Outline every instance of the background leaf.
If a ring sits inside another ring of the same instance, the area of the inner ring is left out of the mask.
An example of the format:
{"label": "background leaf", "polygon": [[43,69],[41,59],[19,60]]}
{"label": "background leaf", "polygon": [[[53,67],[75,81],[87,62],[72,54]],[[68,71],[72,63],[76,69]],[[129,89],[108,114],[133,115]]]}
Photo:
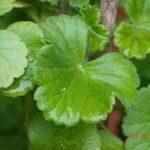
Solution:
{"label": "background leaf", "polygon": [[89,27],[89,43],[88,47],[89,51],[94,52],[101,50],[105,50],[104,49],[106,46],[109,40],[108,36],[108,32],[105,27],[101,24],[100,25],[100,20],[101,16],[99,8],[98,8],[95,6],[88,5],[82,9],[81,12],[82,15],[84,19],[87,23],[87,24]]}
{"label": "background leaf", "polygon": [[0,0],[0,15],[6,14],[5,13],[10,11],[13,7],[12,3],[16,0]]}
{"label": "background leaf", "polygon": [[29,136],[32,150],[42,150],[40,149],[47,150],[91,150],[100,150],[100,140],[95,126],[86,125],[82,123],[80,123],[76,126],[72,128],[66,128],[62,126],[57,126],[52,123],[48,122],[45,122],[41,115],[39,114],[37,114],[32,120],[29,126]]}
{"label": "background leaf", "polygon": [[119,51],[125,55],[125,56],[130,58],[134,57],[139,58],[144,58],[150,51],[149,39],[150,37],[150,24],[149,13],[148,13],[150,10],[150,1],[148,0],[127,0],[125,4],[126,11],[129,17],[130,21],[131,22],[126,22],[119,25],[116,30],[115,33],[115,44],[119,47]]}
{"label": "background leaf", "polygon": [[43,34],[38,25],[32,22],[28,21],[21,21],[23,22],[18,22],[13,24],[8,27],[8,30],[12,31],[20,36],[23,41],[26,45],[28,49],[29,53],[29,54],[28,58],[30,63],[29,62],[27,69],[26,67],[25,73],[23,76],[16,80],[14,82],[10,87],[2,90],[2,93],[7,96],[16,97],[25,95],[29,90],[32,90],[34,85],[32,79],[32,63],[36,56],[38,49],[44,45],[45,45],[45,42],[43,38]]}
{"label": "background leaf", "polygon": [[[101,140],[101,150],[125,150],[124,144],[123,141],[122,141],[117,137],[113,135],[108,131],[100,130],[99,132]],[[108,142],[109,140],[109,144]]]}
{"label": "background leaf", "polygon": [[150,104],[150,100],[149,102],[150,96],[150,86],[147,87],[149,88],[142,88],[139,92],[139,99],[138,104],[127,110],[127,116],[126,116],[124,121],[123,128],[125,134],[128,138],[126,142],[126,149],[129,150],[139,150],[143,149],[144,150],[148,150],[150,146],[150,108],[149,110]]}
{"label": "background leaf", "polygon": [[14,79],[20,77],[24,72],[24,70],[27,65],[27,49],[25,45],[21,40],[21,38],[12,32],[4,30],[0,30],[0,89],[1,87],[5,87],[5,88],[11,85]]}
{"label": "background leaf", "polygon": [[150,22],[150,13],[149,15],[150,7],[150,0],[126,0],[126,2],[125,7],[128,15],[130,19],[133,23]]}
{"label": "background leaf", "polygon": [[150,51],[149,38],[150,40],[150,26],[147,25],[149,24],[139,24],[141,25],[123,23],[121,24],[120,24],[116,30],[115,35],[115,44],[120,48],[119,51],[125,55],[125,56],[130,58],[134,57],[139,58],[144,58],[146,54],[148,54]]}

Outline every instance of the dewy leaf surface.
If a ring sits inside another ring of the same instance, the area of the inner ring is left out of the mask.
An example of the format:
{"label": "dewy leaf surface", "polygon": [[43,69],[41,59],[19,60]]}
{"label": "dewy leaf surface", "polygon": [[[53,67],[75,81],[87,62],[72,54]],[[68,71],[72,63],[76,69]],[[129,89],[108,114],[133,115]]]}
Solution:
{"label": "dewy leaf surface", "polygon": [[0,0],[0,15],[6,14],[5,13],[10,11],[13,7],[12,3],[16,0]]}
{"label": "dewy leaf surface", "polygon": [[4,95],[13,97],[22,96],[26,94],[27,92],[33,88],[32,75],[32,64],[31,64],[35,58],[37,53],[38,49],[44,45],[45,43],[43,39],[43,34],[38,25],[32,22],[28,21],[23,21],[12,24],[7,28],[9,29],[7,30],[12,31],[20,36],[23,41],[26,45],[28,49],[29,53],[28,57],[30,64],[29,62],[27,69],[26,67],[25,73],[23,76],[16,80],[14,82],[11,86],[7,88],[2,90],[2,92]]}
{"label": "dewy leaf surface", "polygon": [[29,136],[31,147],[32,150],[42,150],[40,149],[47,150],[100,150],[100,139],[95,126],[90,125],[86,125],[82,123],[80,123],[76,126],[71,128],[67,128],[62,126],[60,127],[55,125],[55,124],[47,122],[42,118],[42,115],[39,115],[39,114],[35,116],[34,117],[31,121],[30,125],[29,126]]}
{"label": "dewy leaf surface", "polygon": [[64,124],[67,126],[72,126],[76,124],[81,120],[87,123],[96,123],[106,118],[108,112],[110,112],[114,103],[114,94],[124,102],[130,102],[131,99],[136,100],[137,96],[136,92],[136,88],[138,85],[138,77],[135,69],[133,65],[127,60],[123,58],[120,54],[114,53],[107,54],[96,60],[88,63],[84,58],[86,54],[87,40],[88,32],[88,28],[84,21],[78,16],[71,17],[67,16],[61,16],[59,17],[51,17],[41,24],[41,27],[45,36],[45,39],[52,45],[48,45],[42,48],[41,49],[34,64],[33,72],[36,83],[40,86],[37,90],[35,94],[35,100],[37,101],[37,105],[40,110],[44,111],[44,115],[47,120],[53,120],[57,124]]}
{"label": "dewy leaf surface", "polygon": [[11,85],[14,79],[20,77],[24,72],[24,70],[27,65],[27,53],[28,51],[25,45],[21,40],[21,38],[12,32],[11,32],[4,30],[0,30],[0,88],[4,87],[5,88]]}
{"label": "dewy leaf surface", "polygon": [[134,57],[139,58],[144,58],[150,51],[150,46],[149,42],[150,36],[150,14],[149,16],[150,8],[150,0],[127,0],[126,4],[126,8],[125,6],[128,15],[129,15],[130,22],[121,23],[118,27],[115,32],[115,44],[120,48],[120,52],[124,54],[125,56],[130,58]]}
{"label": "dewy leaf surface", "polygon": [[149,88],[142,88],[139,92],[139,100],[137,104],[138,105],[136,105],[127,111],[127,114],[124,121],[123,128],[125,134],[128,138],[126,142],[126,149],[129,150],[149,150],[150,148],[150,86],[147,87]]}
{"label": "dewy leaf surface", "polygon": [[123,141],[122,141],[117,137],[113,135],[108,131],[100,130],[99,133],[101,141],[101,150],[125,150],[124,144]]}

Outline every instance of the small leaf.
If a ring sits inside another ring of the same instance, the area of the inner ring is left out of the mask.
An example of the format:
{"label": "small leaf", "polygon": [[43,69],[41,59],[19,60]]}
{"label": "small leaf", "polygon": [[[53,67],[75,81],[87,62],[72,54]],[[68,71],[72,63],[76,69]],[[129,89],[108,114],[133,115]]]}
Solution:
{"label": "small leaf", "polygon": [[89,5],[87,5],[87,6],[81,9],[81,13],[84,18],[84,19],[87,23],[88,24],[91,26],[97,26],[99,24],[101,17],[100,11],[98,7]]}
{"label": "small leaf", "polygon": [[150,14],[149,16],[150,8],[150,0],[127,0],[126,3],[126,7],[125,7],[129,17],[131,23],[126,23],[128,22],[122,23],[118,26],[118,27],[115,32],[115,43],[119,48],[121,53],[122,53],[127,57],[131,58],[133,57],[140,58],[144,58],[150,51],[149,38],[150,40]]}
{"label": "small leaf", "polygon": [[25,45],[21,40],[20,37],[12,32],[11,32],[4,30],[0,30],[0,88],[3,87],[5,88],[11,85],[14,79],[20,77],[24,72],[24,70],[27,65],[27,49]]}
{"label": "small leaf", "polygon": [[120,52],[124,54],[126,57],[133,58],[131,57],[141,58],[146,57],[144,56],[150,52],[150,46],[149,42],[150,36],[150,24],[138,24],[140,25],[123,23],[121,24],[120,24],[115,33],[115,44],[120,48]]}
{"label": "small leaf", "polygon": [[0,0],[0,15],[2,15],[10,11],[13,7],[12,3],[16,0]]}
{"label": "small leaf", "polygon": [[87,23],[89,27],[89,44],[88,49],[93,52],[95,52],[99,50],[104,50],[105,47],[109,40],[108,36],[108,32],[104,26],[100,24],[100,20],[101,16],[100,11],[96,6],[87,5],[89,6],[84,7],[81,11],[81,13],[84,19]]}
{"label": "small leaf", "polygon": [[90,30],[89,37],[89,50],[93,52],[99,51],[103,51],[104,50],[106,46],[109,41],[108,35],[108,31],[106,29],[103,25],[98,25],[94,27],[93,26]]}
{"label": "small leaf", "polygon": [[76,126],[71,128],[60,127],[53,124],[54,123],[45,122],[41,115],[39,114],[37,114],[31,121],[30,125],[29,126],[29,136],[31,147],[32,150],[42,150],[40,149],[47,150],[100,150],[100,140],[95,126],[86,125],[82,123],[80,123]]}
{"label": "small leaf", "polygon": [[37,101],[37,105],[40,110],[44,111],[44,115],[47,120],[53,120],[57,124],[64,124],[67,126],[72,126],[76,124],[81,120],[87,123],[96,123],[106,118],[108,112],[110,112],[114,103],[114,94],[124,102],[130,102],[130,100],[136,100],[137,98],[136,88],[138,85],[139,80],[134,66],[127,60],[117,53],[113,53],[107,54],[96,60],[88,63],[84,60],[86,53],[88,30],[86,23],[78,16],[71,17],[67,16],[61,16],[59,17],[51,17],[41,24],[41,27],[45,36],[46,41],[47,41],[53,45],[48,45],[42,48],[38,54],[37,58],[34,63],[33,72],[36,83],[40,86],[37,90],[35,94],[35,100]]}
{"label": "small leaf", "polygon": [[[113,135],[108,131],[100,130],[99,132],[101,140],[101,150],[125,150],[124,145],[124,144],[120,139]],[[108,143],[109,140],[109,145]]]}
{"label": "small leaf", "polygon": [[125,118],[123,126],[123,130],[125,134],[128,138],[126,142],[126,149],[129,150],[148,150],[150,147],[150,108],[150,86],[147,87],[149,88],[142,88],[139,92],[139,99],[138,104],[127,110],[127,115]]}
{"label": "small leaf", "polygon": [[79,7],[79,8],[83,7],[89,3],[89,0],[69,0],[71,6],[74,7]]}

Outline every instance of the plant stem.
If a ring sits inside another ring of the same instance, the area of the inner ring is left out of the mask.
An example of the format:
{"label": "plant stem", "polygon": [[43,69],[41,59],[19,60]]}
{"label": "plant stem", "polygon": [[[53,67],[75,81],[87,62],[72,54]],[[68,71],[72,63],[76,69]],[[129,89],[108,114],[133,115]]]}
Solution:
{"label": "plant stem", "polygon": [[101,0],[101,4],[102,22],[106,27],[108,30],[110,34],[110,36],[112,36],[115,26],[116,22],[116,18],[118,6],[118,0]]}
{"label": "plant stem", "polygon": [[101,8],[102,18],[102,22],[106,27],[108,29],[110,40],[110,44],[109,42],[108,48],[111,49],[112,42],[113,38],[113,33],[115,28],[116,22],[116,18],[118,7],[118,0],[101,0]]}

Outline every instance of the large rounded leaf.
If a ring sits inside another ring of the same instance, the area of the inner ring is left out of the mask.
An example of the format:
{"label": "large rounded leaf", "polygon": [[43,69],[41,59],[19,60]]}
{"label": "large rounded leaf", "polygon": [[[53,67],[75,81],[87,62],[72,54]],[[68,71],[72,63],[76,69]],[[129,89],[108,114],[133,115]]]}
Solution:
{"label": "large rounded leaf", "polygon": [[72,126],[81,120],[87,123],[96,123],[106,118],[107,113],[111,111],[114,103],[114,95],[118,96],[123,102],[130,102],[130,100],[136,100],[137,96],[136,92],[136,88],[138,85],[138,77],[135,69],[133,65],[127,60],[117,53],[107,54],[96,60],[91,62],[87,63],[84,59],[86,53],[86,49],[88,32],[88,28],[83,20],[79,17],[60,16],[62,17],[53,17],[49,18],[40,25],[44,33],[46,40],[53,44],[45,46],[41,49],[34,64],[34,68],[33,72],[36,83],[40,86],[37,90],[35,94],[35,100],[37,101],[37,105],[40,110],[44,111],[44,115],[47,120],[54,120],[58,124],[64,124],[68,126]]}
{"label": "large rounded leaf", "polygon": [[0,88],[3,87],[8,87],[13,82],[14,78],[17,78],[21,76],[24,72],[24,70],[27,65],[27,57],[26,59],[27,53],[27,49],[25,45],[21,40],[20,37],[13,33],[5,30],[0,30]]}

